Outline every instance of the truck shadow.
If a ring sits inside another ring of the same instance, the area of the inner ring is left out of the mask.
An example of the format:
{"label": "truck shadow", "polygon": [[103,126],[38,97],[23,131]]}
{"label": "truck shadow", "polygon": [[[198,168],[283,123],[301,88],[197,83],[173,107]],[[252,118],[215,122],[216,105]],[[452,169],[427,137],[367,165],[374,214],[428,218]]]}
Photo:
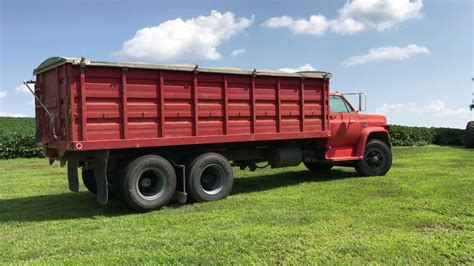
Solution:
{"label": "truck shadow", "polygon": [[359,175],[354,171],[347,172],[336,169],[331,170],[331,171],[319,173],[313,173],[306,170],[290,171],[282,173],[242,178],[235,177],[234,186],[231,195],[269,190],[276,188],[290,186],[308,182],[322,182],[341,179],[356,177]]}
{"label": "truck shadow", "polygon": [[[67,193],[8,199],[0,199],[0,222],[17,222],[40,221],[63,220],[82,218],[89,218],[94,219],[95,216],[103,216],[110,217],[137,214],[128,208],[119,199],[111,198],[107,206],[101,206],[96,203],[95,196],[87,192],[72,193],[68,192]],[[309,171],[297,171],[242,178],[236,177],[231,195],[246,193],[251,193],[300,184],[307,182],[320,182],[355,177],[358,175],[354,172],[347,172],[335,169],[327,173],[317,174],[310,173]],[[171,208],[178,208],[184,205],[173,201],[166,207]]]}
{"label": "truck shadow", "polygon": [[96,203],[96,197],[88,192],[81,192],[77,193],[67,192],[66,193],[17,198],[0,200],[0,223],[11,221],[39,221],[62,220],[81,218],[94,218],[94,216],[115,216],[126,215],[132,213],[117,199],[110,199],[108,206],[102,206]]}

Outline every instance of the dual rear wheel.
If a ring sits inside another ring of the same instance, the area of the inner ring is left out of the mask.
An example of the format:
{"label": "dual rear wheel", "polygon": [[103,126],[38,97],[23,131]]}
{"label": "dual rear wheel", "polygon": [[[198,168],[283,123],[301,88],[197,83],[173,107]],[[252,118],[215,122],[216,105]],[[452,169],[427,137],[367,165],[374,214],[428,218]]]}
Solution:
{"label": "dual rear wheel", "polygon": [[[160,208],[169,202],[175,194],[177,187],[177,176],[173,165],[163,157],[155,155],[147,155],[136,158],[125,165],[114,183],[119,183],[115,186],[119,191],[120,197],[132,208],[138,211],[147,211]],[[193,201],[198,202],[210,201],[222,199],[228,196],[233,186],[233,175],[232,168],[228,160],[222,155],[215,153],[205,153],[193,157],[185,163],[186,171],[186,190]],[[84,184],[91,193],[96,194],[97,192],[93,170],[83,170],[82,175]]]}
{"label": "dual rear wheel", "polygon": [[94,176],[94,172],[93,169],[86,169],[85,166],[82,170],[82,177],[83,183],[89,192],[95,195],[97,194],[97,189],[96,180]]}
{"label": "dual rear wheel", "polygon": [[163,206],[171,200],[175,193],[177,180],[175,170],[169,161],[160,156],[154,155],[146,155],[135,159],[126,165],[119,178],[119,184],[120,194],[123,200],[132,208],[138,211],[145,211],[159,208]]}
{"label": "dual rear wheel", "polygon": [[216,153],[204,153],[206,154],[199,155],[191,159],[186,165],[186,187],[187,191],[193,200],[197,202],[212,201],[222,199],[228,196],[233,186],[234,177],[231,165],[225,157]]}

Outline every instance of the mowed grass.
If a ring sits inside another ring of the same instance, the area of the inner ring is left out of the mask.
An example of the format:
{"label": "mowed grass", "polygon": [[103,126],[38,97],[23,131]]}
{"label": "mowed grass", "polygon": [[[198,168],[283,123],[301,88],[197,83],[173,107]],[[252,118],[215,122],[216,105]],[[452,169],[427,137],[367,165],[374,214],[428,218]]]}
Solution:
{"label": "mowed grass", "polygon": [[132,212],[118,200],[113,199],[107,207],[95,204],[95,198],[82,188],[80,193],[67,192],[66,169],[48,165],[47,159],[20,159],[0,161],[0,263],[32,262],[41,263],[63,262],[70,263],[185,263],[196,264],[219,263],[257,263],[280,264],[325,263],[365,264],[369,262],[382,264],[417,263],[444,264],[473,264],[474,258],[474,151],[448,147],[429,146],[423,147],[394,148],[394,164],[386,177],[359,178],[352,168],[337,167],[328,174],[310,174],[302,165],[298,167],[250,172],[235,170],[236,178],[232,195],[222,201],[181,205],[175,202],[158,211],[142,214]]}

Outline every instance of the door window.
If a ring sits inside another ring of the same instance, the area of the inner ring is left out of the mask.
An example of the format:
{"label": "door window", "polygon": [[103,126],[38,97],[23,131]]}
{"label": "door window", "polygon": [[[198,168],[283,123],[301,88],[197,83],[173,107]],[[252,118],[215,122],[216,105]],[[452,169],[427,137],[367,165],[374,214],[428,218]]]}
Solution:
{"label": "door window", "polygon": [[330,96],[330,106],[331,112],[340,113],[350,113],[351,111],[349,107],[347,105],[342,97],[338,96]]}

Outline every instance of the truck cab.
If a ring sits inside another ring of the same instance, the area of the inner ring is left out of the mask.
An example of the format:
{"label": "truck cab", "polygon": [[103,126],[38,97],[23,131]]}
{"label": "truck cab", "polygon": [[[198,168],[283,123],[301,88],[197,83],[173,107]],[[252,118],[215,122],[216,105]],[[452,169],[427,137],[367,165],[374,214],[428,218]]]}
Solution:
{"label": "truck cab", "polygon": [[[369,175],[383,175],[390,169],[392,160],[389,127],[385,116],[374,114],[364,114],[360,112],[365,110],[363,101],[365,98],[363,93],[351,93],[345,94],[336,92],[329,95],[329,104],[330,110],[329,114],[330,136],[327,141],[327,148],[325,154],[323,163],[313,163],[314,170],[330,169],[334,165],[354,165],[359,174],[366,176]],[[359,108],[355,108],[346,97],[346,95],[359,95]]]}

